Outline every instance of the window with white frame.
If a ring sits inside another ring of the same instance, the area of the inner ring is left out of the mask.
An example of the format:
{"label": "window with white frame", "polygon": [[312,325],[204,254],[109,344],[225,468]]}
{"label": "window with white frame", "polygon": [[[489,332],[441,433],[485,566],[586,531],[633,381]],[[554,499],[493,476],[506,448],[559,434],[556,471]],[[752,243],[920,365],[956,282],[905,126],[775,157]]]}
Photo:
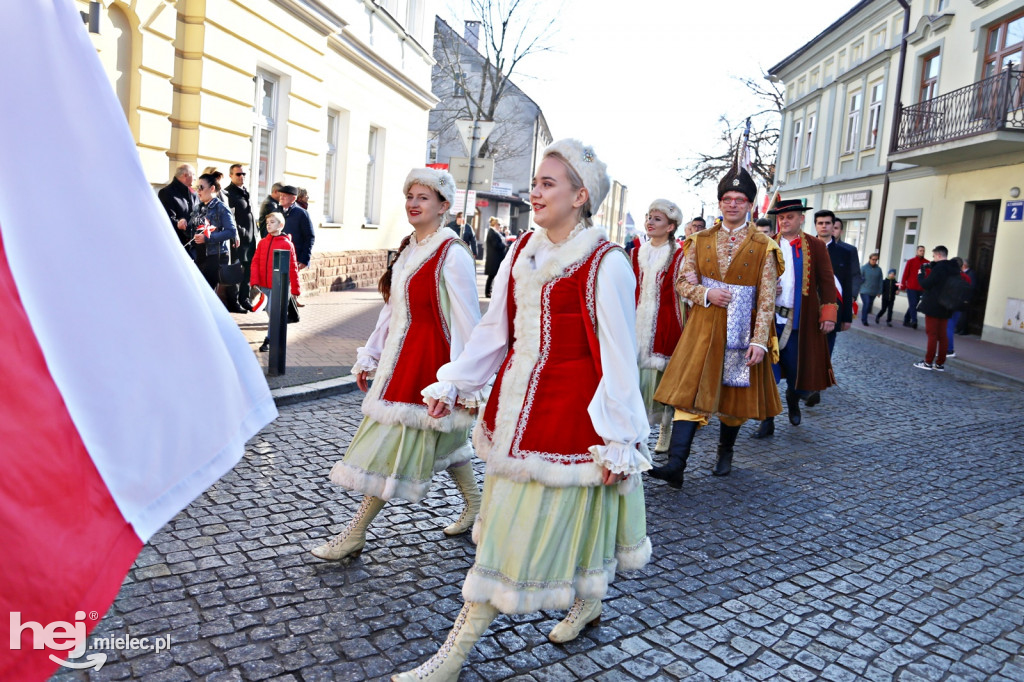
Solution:
{"label": "window with white frame", "polygon": [[859,137],[861,117],[862,93],[856,92],[851,95],[849,99],[849,105],[847,109],[847,128],[844,149],[844,153],[852,153],[856,148]]}
{"label": "window with white frame", "polygon": [[864,43],[862,39],[852,46],[851,60],[850,63],[851,67],[863,61],[864,57]]}
{"label": "window with white frame", "polygon": [[872,53],[882,50],[886,47],[886,39],[887,35],[886,26],[884,25],[872,32],[870,39],[870,49]]}
{"label": "window with white frame", "polygon": [[790,154],[790,170],[795,170],[799,168],[800,154],[800,146],[802,137],[803,123],[803,119],[795,120],[793,125],[792,144]]}
{"label": "window with white frame", "polygon": [[845,242],[854,246],[857,250],[859,254],[865,254],[865,248],[867,220],[863,219],[845,219],[843,226],[843,238]]}
{"label": "window with white frame", "polygon": [[379,162],[383,145],[383,135],[380,128],[371,125],[368,134],[365,199],[364,206],[364,225],[375,225],[379,224],[380,182],[380,171],[382,166]]}
{"label": "window with white frame", "polygon": [[806,119],[806,128],[803,153],[803,167],[808,169],[811,165],[813,160],[814,143],[816,122],[816,114],[809,114]]}
{"label": "window with white frame", "polygon": [[935,13],[940,14],[948,8],[949,4],[949,0],[936,0],[935,5]]}
{"label": "window with white frame", "polygon": [[426,160],[426,164],[436,164],[438,159],[439,149],[439,133],[436,131],[428,132]]}
{"label": "window with white frame", "polygon": [[339,124],[339,115],[337,111],[329,110],[327,116],[324,186],[324,216],[325,222],[334,222],[334,200],[337,189],[337,159]]}
{"label": "window with white frame", "polygon": [[258,204],[268,195],[275,169],[277,116],[279,92],[279,81],[275,76],[261,70],[254,77],[255,92],[253,112],[254,116],[252,140],[252,153],[250,167],[253,170],[255,185],[250,187],[256,198],[254,203]]}
{"label": "window with white frame", "polygon": [[871,86],[871,98],[869,108],[869,118],[865,148],[873,148],[877,145],[882,118],[881,119],[883,94],[883,84],[879,82]]}

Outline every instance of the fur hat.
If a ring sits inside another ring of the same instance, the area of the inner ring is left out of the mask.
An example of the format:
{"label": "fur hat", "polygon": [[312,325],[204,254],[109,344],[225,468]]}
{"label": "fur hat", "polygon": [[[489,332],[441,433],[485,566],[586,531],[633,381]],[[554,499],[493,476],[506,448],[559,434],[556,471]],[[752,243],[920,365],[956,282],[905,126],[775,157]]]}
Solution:
{"label": "fur hat", "polygon": [[670,222],[675,223],[678,227],[682,222],[682,216],[681,209],[674,203],[666,199],[657,199],[649,205],[648,213],[654,211],[658,211],[664,214]]}
{"label": "fur hat", "polygon": [[434,189],[453,207],[456,195],[456,186],[453,177],[446,171],[424,167],[411,170],[407,177],[403,186],[403,193],[407,193],[412,185],[417,184]]}
{"label": "fur hat", "polygon": [[553,143],[544,150],[542,158],[546,158],[553,153],[557,153],[565,159],[580,176],[589,196],[589,212],[592,216],[598,209],[610,190],[610,179],[606,170],[606,164],[597,157],[592,147],[586,146],[578,140],[567,138]]}
{"label": "fur hat", "polygon": [[745,169],[741,168],[738,169],[734,166],[721,180],[718,186],[717,197],[720,201],[726,192],[731,191],[736,191],[745,195],[750,202],[754,202],[757,194],[757,187],[750,175]]}

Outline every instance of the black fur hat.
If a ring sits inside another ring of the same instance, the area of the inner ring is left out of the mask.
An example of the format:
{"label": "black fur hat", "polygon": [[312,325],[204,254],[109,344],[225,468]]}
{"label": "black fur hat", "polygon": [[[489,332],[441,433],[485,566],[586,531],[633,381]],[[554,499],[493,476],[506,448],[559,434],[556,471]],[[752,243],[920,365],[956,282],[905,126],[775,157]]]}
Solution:
{"label": "black fur hat", "polygon": [[740,192],[746,196],[750,202],[754,202],[757,194],[757,187],[750,175],[745,169],[738,169],[734,166],[721,180],[718,186],[718,199],[721,200],[725,193],[729,191],[735,191]]}

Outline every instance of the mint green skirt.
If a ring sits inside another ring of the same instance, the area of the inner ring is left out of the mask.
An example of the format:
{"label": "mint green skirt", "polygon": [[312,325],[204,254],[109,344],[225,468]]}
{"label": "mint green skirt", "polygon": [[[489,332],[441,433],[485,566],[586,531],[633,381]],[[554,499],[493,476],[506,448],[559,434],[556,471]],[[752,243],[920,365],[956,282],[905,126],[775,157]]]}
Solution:
{"label": "mint green skirt", "polygon": [[648,368],[640,368],[639,371],[641,393],[651,426],[658,426],[661,422],[662,416],[667,406],[654,400],[654,395],[656,391],[664,373],[663,370]]}
{"label": "mint green skirt", "polygon": [[[505,614],[568,609],[576,597],[584,599],[602,599],[617,570],[634,570],[643,567],[650,559],[651,545],[647,537],[644,492],[638,473],[620,485],[589,487],[549,487],[536,482],[521,483],[491,475],[485,476],[482,509],[473,532],[477,542],[476,559],[462,587],[465,601],[488,602]],[[623,485],[629,492],[620,493]]]}
{"label": "mint green skirt", "polygon": [[390,425],[382,424],[368,417],[364,417],[342,460],[333,467],[330,476],[332,482],[350,489],[387,500],[394,498],[417,502],[426,496],[434,473],[469,461],[473,453],[468,441],[468,429],[458,429],[448,432],[418,429],[402,425]]}

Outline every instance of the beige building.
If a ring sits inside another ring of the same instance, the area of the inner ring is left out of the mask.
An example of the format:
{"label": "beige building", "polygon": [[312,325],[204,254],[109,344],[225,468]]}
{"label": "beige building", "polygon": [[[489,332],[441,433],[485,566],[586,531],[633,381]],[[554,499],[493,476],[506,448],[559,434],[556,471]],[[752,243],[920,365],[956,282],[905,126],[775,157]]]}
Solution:
{"label": "beige building", "polygon": [[[846,240],[857,246],[863,262],[871,252],[878,251],[883,269],[895,268],[901,276],[903,265],[918,245],[946,245],[951,254],[968,258],[978,277],[977,297],[969,316],[969,329],[989,341],[1024,348],[1024,280],[1017,271],[1016,255],[1024,251],[1024,225],[1019,190],[1024,183],[1024,119],[1021,62],[1024,55],[1024,0],[911,0],[900,101],[903,106],[894,118],[905,12],[895,0],[863,0],[807,44],[770,69],[769,76],[786,84],[787,105],[784,111],[776,180],[785,198],[800,198],[813,207],[831,209],[847,223]],[[906,309],[901,295],[896,310]]]}
{"label": "beige building", "polygon": [[[407,228],[401,185],[410,168],[423,165],[428,113],[438,100],[430,92],[434,0],[104,0],[100,3],[99,32],[90,35],[124,108],[147,176],[155,188],[167,184],[179,163],[216,167],[225,173],[233,162],[249,167],[248,185],[255,201],[262,201],[274,180],[306,188],[310,196],[309,212],[316,228],[315,259],[303,281],[312,289],[372,284],[381,267],[383,249],[394,248]],[[78,0],[81,10],[88,11],[90,3]]]}

